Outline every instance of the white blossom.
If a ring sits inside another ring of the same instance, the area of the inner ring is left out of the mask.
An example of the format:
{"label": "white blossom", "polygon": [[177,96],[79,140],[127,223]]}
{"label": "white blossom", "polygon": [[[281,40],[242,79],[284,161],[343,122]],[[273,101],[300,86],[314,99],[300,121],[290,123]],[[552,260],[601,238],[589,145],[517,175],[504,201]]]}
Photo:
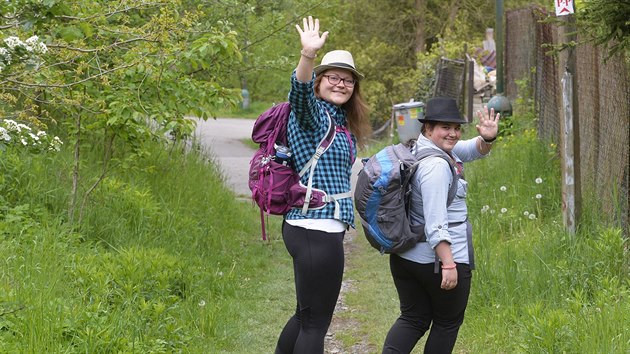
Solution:
{"label": "white blossom", "polygon": [[[3,61],[7,63],[8,64],[12,63],[11,62],[12,57],[10,52],[5,48],[4,47],[0,47],[0,56],[3,57]],[[0,68],[2,68],[1,66]]]}
{"label": "white blossom", "polygon": [[3,127],[0,127],[0,140],[3,140],[7,142],[11,140],[11,136],[9,135],[7,130]]}
{"label": "white blossom", "polygon": [[5,37],[4,41],[8,48],[12,50],[16,47],[19,46],[25,46],[23,42],[17,37],[13,36],[11,36],[6,38]]}
{"label": "white blossom", "polygon": [[543,182],[542,178],[539,177],[535,179],[535,183],[537,184],[541,184]]}
{"label": "white blossom", "polygon": [[28,45],[33,46],[38,43],[39,37],[36,35],[32,35],[34,36],[29,37],[24,43]]}

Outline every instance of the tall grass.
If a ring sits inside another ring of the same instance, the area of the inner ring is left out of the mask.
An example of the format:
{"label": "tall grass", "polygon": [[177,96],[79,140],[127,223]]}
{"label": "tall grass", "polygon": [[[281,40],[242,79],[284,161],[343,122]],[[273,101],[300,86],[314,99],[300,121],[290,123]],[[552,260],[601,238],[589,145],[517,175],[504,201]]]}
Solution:
{"label": "tall grass", "polygon": [[[539,141],[529,122],[513,117],[514,134],[500,138],[489,158],[468,164],[465,173],[470,186],[468,198],[469,215],[474,228],[476,259],[473,286],[465,321],[455,349],[458,353],[630,353],[630,282],[627,240],[619,229],[605,226],[600,214],[600,221],[583,225],[575,236],[567,233],[562,226],[559,164],[553,144]],[[342,315],[358,319],[375,352],[379,352],[386,333],[398,314],[398,299],[389,273],[387,256],[380,256],[363,242],[362,249],[348,262],[356,265],[346,273],[349,279],[357,279],[358,288],[347,296],[348,306],[358,311]],[[413,353],[422,353],[422,339]],[[596,210],[586,211],[594,218]],[[474,135],[474,128],[470,129],[466,135]]]}
{"label": "tall grass", "polygon": [[[260,242],[259,211],[227,190],[212,161],[195,153],[185,154],[155,144],[149,150],[151,156],[124,172],[112,172],[92,195],[81,225],[68,226],[66,215],[70,188],[71,152],[34,156],[11,150],[0,153],[0,352],[67,353],[270,353],[282,326],[293,310],[294,296],[291,261],[279,236],[280,218],[269,218],[271,242]],[[576,236],[566,233],[562,226],[559,168],[554,146],[538,141],[525,120],[514,117],[513,135],[500,138],[490,157],[467,165],[466,177],[470,184],[468,205],[474,229],[477,267],[467,314],[456,348],[457,353],[630,353],[630,292],[627,243],[618,229],[597,222],[597,210],[588,211],[591,222],[581,226]],[[348,258],[345,277],[351,284],[345,298],[348,309],[335,315],[357,325],[334,334],[348,349],[357,342],[366,343],[370,353],[379,353],[385,335],[398,314],[398,299],[389,273],[388,258],[371,249],[358,230]],[[98,175],[98,163],[87,160],[82,170],[85,186]]]}
{"label": "tall grass", "polygon": [[[2,153],[0,165],[2,169],[0,209],[0,329],[0,352],[43,352],[233,353],[272,352],[276,337],[290,311],[291,292],[290,279],[291,268],[279,237],[279,221],[270,219],[271,242],[260,242],[259,213],[249,203],[239,202],[223,185],[223,181],[213,164],[201,156],[169,153],[157,144],[150,149],[151,157],[125,173],[112,173],[92,195],[82,225],[72,228],[66,224],[66,209],[70,187],[69,151],[58,155],[34,156],[9,151]],[[83,179],[95,179],[98,167],[85,165]]]}

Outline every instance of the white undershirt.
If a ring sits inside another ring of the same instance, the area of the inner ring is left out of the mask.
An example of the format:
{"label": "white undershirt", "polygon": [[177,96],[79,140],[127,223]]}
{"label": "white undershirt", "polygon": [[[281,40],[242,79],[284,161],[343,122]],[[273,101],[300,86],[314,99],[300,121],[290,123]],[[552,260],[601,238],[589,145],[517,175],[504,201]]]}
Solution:
{"label": "white undershirt", "polygon": [[340,220],[334,219],[286,219],[287,223],[293,226],[302,227],[308,229],[322,231],[330,233],[335,233],[342,232],[346,230],[346,224]]}

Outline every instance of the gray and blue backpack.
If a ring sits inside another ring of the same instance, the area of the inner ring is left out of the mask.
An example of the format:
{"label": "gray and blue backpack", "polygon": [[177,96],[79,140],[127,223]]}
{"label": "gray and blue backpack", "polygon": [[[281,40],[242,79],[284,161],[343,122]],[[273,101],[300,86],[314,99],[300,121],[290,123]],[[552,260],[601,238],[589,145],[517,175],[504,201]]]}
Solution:
{"label": "gray and blue backpack", "polygon": [[365,236],[371,245],[382,253],[401,253],[411,248],[418,242],[427,242],[423,224],[412,225],[409,218],[409,203],[411,194],[410,181],[419,164],[423,159],[434,156],[443,158],[449,163],[453,176],[447,200],[449,206],[456,194],[458,177],[454,164],[448,155],[440,150],[429,148],[422,148],[412,153],[409,145],[402,144],[390,145],[364,161],[364,167],[359,173],[354,196],[355,206],[361,221]]}

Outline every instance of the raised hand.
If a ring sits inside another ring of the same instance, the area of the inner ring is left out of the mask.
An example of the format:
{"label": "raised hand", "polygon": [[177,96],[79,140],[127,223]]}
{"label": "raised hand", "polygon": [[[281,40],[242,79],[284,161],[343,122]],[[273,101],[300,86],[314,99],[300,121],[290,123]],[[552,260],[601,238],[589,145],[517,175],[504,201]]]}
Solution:
{"label": "raised hand", "polygon": [[486,140],[492,140],[497,137],[498,131],[498,125],[500,118],[500,113],[495,113],[492,107],[489,111],[487,105],[481,110],[477,111],[477,115],[479,119],[479,122],[476,126],[476,128],[481,137]]}
{"label": "raised hand", "polygon": [[317,19],[314,20],[311,15],[307,18],[303,18],[303,29],[299,25],[295,25],[300,35],[301,42],[303,50],[308,52],[315,53],[322,48],[324,44],[329,33],[328,30],[320,35],[319,30],[319,20]]}

